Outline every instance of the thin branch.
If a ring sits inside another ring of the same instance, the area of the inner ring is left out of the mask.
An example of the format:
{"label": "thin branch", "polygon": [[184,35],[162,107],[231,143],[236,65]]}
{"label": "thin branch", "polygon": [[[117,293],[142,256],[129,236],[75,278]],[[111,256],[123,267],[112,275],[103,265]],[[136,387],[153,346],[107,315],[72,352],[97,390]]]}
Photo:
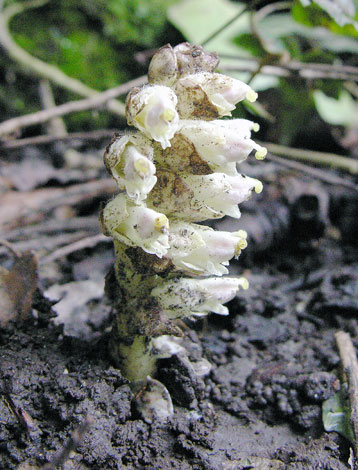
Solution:
{"label": "thin branch", "polygon": [[[58,249],[58,247],[71,244],[76,242],[87,237],[88,233],[83,231],[79,231],[74,233],[67,233],[56,235],[39,237],[33,239],[14,242],[12,244],[15,250],[19,253],[26,251],[34,251],[40,254],[45,251],[50,252]],[[0,248],[0,256],[6,255],[6,249],[1,247]]]}
{"label": "thin branch", "polygon": [[[306,80],[324,79],[337,80],[343,80],[358,81],[358,67],[350,67],[342,65],[341,67],[334,66],[322,67],[313,67],[313,65],[327,65],[325,64],[313,64],[291,61],[293,62],[281,63],[278,65],[273,64],[267,65],[263,65],[259,72],[265,75],[271,75],[279,77],[299,77]],[[235,65],[229,65],[221,67],[220,70],[224,72],[255,72],[259,66],[259,61],[249,58],[237,58],[237,60],[243,62]]]}
{"label": "thin branch", "polygon": [[103,130],[99,130],[84,132],[71,133],[61,136],[55,136],[43,135],[21,139],[17,139],[1,142],[0,143],[0,149],[12,149],[24,147],[30,145],[39,145],[50,144],[56,142],[62,142],[79,140],[80,141],[88,141],[106,139],[113,136],[114,132],[119,135],[123,135],[123,131],[118,131],[114,129],[105,129]]}
{"label": "thin branch", "polygon": [[[306,79],[316,79],[320,78],[325,79],[336,79],[352,81],[358,81],[358,67],[341,64],[304,63],[292,60],[293,61],[284,61],[277,64],[264,65],[259,72],[268,75],[287,77],[292,76],[299,76]],[[219,68],[223,71],[245,71],[252,72],[256,71],[259,65],[259,60],[253,57],[246,57],[238,55],[228,54],[220,54],[221,59],[228,59],[235,60],[239,63],[229,66],[230,65]]]}
{"label": "thin branch", "polygon": [[267,156],[267,160],[270,160],[281,165],[306,174],[317,179],[322,181],[326,183],[351,189],[358,192],[358,186],[351,181],[347,181],[347,178],[342,178],[336,175],[332,174],[327,171],[322,170],[314,167],[280,157],[269,152]]}
{"label": "thin branch", "polygon": [[[54,97],[51,85],[48,79],[41,79],[39,85],[39,91],[42,108],[46,110],[56,107],[56,103]],[[46,124],[45,129],[48,135],[55,136],[62,136],[67,134],[67,129],[65,124],[62,118],[58,116],[51,118]]]}
{"label": "thin branch", "polygon": [[3,236],[7,241],[22,240],[31,237],[40,236],[43,234],[54,234],[68,232],[74,232],[81,231],[92,232],[97,234],[100,230],[98,222],[98,216],[76,216],[63,220],[51,219],[48,221],[35,224],[14,229],[10,231],[0,232],[0,240]]}
{"label": "thin branch", "polygon": [[112,239],[102,234],[98,234],[98,235],[86,237],[81,239],[77,241],[66,245],[58,249],[46,256],[40,259],[40,264],[46,264],[54,261],[60,258],[62,258],[74,252],[79,251],[86,248],[91,248],[97,245],[102,242],[106,242],[107,243],[112,242]]}
{"label": "thin branch", "polygon": [[99,108],[112,99],[117,96],[125,94],[134,87],[144,84],[146,80],[146,76],[142,76],[101,93],[99,93],[90,98],[68,102],[64,104],[51,108],[26,115],[10,119],[0,124],[0,135],[6,135],[25,127],[46,122],[58,116],[63,116],[75,112],[79,112],[91,109]]}
{"label": "thin branch", "polygon": [[[79,95],[88,97],[98,95],[97,91],[85,85],[79,80],[69,77],[56,67],[48,64],[33,56],[20,47],[12,38],[9,28],[9,23],[13,17],[31,8],[36,8],[45,5],[50,0],[33,0],[22,4],[16,3],[9,6],[0,13],[0,43],[11,58],[23,66],[27,72],[30,71],[37,76],[48,79],[59,86]],[[123,104],[115,100],[109,100],[106,105],[109,110],[118,115],[123,116],[125,113]]]}
{"label": "thin branch", "polygon": [[358,459],[358,363],[354,347],[350,335],[342,331],[338,331],[335,335],[335,337],[344,372],[346,376],[348,384],[349,396],[351,412],[350,417],[350,422],[352,426],[354,435],[354,448],[355,458]]}
{"label": "thin branch", "polygon": [[267,148],[269,152],[291,159],[309,162],[313,164],[323,165],[342,170],[347,171],[354,175],[358,174],[358,160],[331,153],[295,148],[272,143],[266,143],[260,143]]}
{"label": "thin branch", "polygon": [[112,178],[107,178],[103,179],[72,185],[62,188],[43,188],[26,192],[9,191],[1,195],[0,210],[0,226],[2,225],[4,231],[13,228],[21,222],[22,228],[26,225],[43,219],[45,214],[63,205],[74,207],[87,201],[93,201],[94,198],[103,198],[104,200],[112,196],[118,191],[118,187]]}

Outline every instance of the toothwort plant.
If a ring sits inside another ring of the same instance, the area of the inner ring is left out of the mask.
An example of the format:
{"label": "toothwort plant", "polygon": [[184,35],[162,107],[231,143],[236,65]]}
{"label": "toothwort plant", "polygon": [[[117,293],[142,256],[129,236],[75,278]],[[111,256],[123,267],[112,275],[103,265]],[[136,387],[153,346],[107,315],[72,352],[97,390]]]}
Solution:
{"label": "toothwort plant", "polygon": [[262,189],[262,182],[238,173],[236,168],[253,150],[257,159],[263,159],[267,150],[251,140],[251,131],[258,131],[258,125],[245,119],[218,119],[229,116],[237,103],[245,99],[255,102],[257,95],[249,86],[238,80],[215,72],[218,62],[217,55],[205,52],[201,47],[184,43],[172,48],[169,44],[163,47],[153,56],[149,68],[147,85],[132,90],[127,97],[126,110],[128,124],[136,127],[139,131],[114,138],[107,148],[104,158],[106,167],[117,182],[121,192],[107,204],[102,213],[101,220],[104,233],[113,237],[116,257],[114,275],[107,277],[106,290],[113,302],[116,313],[110,348],[112,356],[124,375],[131,381],[139,381],[155,374],[158,358],[167,357],[179,351],[180,347],[173,337],[183,335],[175,319],[207,315],[210,311],[226,316],[229,310],[223,305],[235,296],[239,288],[247,289],[248,283],[245,278],[223,277],[228,271],[227,266],[231,257],[237,257],[247,244],[245,231],[230,232],[218,231],[196,222],[228,216],[240,218],[239,203],[246,200],[254,189],[258,194]]}

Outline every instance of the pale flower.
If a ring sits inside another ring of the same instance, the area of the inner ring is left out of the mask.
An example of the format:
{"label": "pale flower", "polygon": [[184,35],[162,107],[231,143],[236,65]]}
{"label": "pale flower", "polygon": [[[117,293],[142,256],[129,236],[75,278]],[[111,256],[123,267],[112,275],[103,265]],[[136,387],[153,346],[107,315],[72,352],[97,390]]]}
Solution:
{"label": "pale flower", "polygon": [[216,120],[210,121],[188,120],[183,120],[179,132],[193,144],[200,157],[209,164],[212,170],[234,175],[236,174],[236,163],[239,163],[246,159],[253,149],[255,149],[257,158],[266,156],[267,150],[257,144],[250,138],[251,134],[251,130],[258,130],[258,124],[248,120],[242,119],[235,119],[233,120]]}
{"label": "pale flower", "polygon": [[208,218],[216,218],[228,215],[238,219],[241,215],[238,205],[249,198],[253,189],[257,194],[262,191],[262,184],[259,180],[240,174],[233,176],[227,175],[223,173],[214,173],[209,175],[192,175],[182,176],[182,179],[194,193],[195,200],[197,201],[196,205],[192,204],[192,210],[194,218],[197,212],[208,215]]}
{"label": "pale flower", "polygon": [[[120,189],[125,189],[129,197],[138,203],[146,199],[147,195],[152,189],[156,183],[157,179],[155,175],[156,170],[155,166],[152,162],[146,155],[142,154],[132,142],[128,136],[124,136],[113,143],[108,150],[105,156],[107,167],[112,175],[118,183]],[[153,157],[153,150],[151,146],[147,151],[152,160]]]}
{"label": "pale flower", "polygon": [[155,175],[155,165],[147,158],[136,150],[136,149],[133,145],[129,145],[126,149],[123,156],[124,162],[124,178],[122,180],[128,195],[131,198],[137,203],[145,199],[156,183],[157,179]]}
{"label": "pale flower", "polygon": [[181,278],[169,281],[153,289],[151,293],[159,302],[168,317],[173,318],[192,316],[201,316],[212,312],[224,315],[228,315],[228,309],[223,304],[234,298],[240,287],[244,289],[248,289],[248,282],[245,278],[217,277],[203,279],[195,279]]}
{"label": "pale flower", "polygon": [[[204,92],[205,98],[215,107],[218,117],[231,116],[231,112],[235,109],[236,104],[245,99],[251,102],[257,101],[257,93],[248,85],[241,81],[228,76],[217,73],[203,72],[184,76],[175,84],[175,89],[179,99],[179,110],[182,118],[188,118],[191,116],[202,117],[195,112],[195,107],[188,104],[193,102],[193,93],[197,94],[198,87]],[[205,110],[203,116],[205,116]]]}
{"label": "pale flower", "polygon": [[126,112],[128,124],[135,126],[149,138],[151,138],[160,143],[163,149],[171,146],[170,141],[179,127],[179,118],[176,110],[177,98],[175,94],[171,88],[160,85],[147,85],[140,89],[136,89],[128,95],[126,106]]}
{"label": "pale flower", "polygon": [[119,194],[107,204],[103,211],[102,218],[102,222],[106,233],[110,235],[115,239],[130,246],[136,246],[140,247],[146,252],[150,254],[154,254],[161,258],[167,251],[169,247],[168,235],[169,233],[169,223],[166,216],[153,210],[141,205],[136,205],[123,194]]}
{"label": "pale flower", "polygon": [[181,222],[171,224],[169,239],[170,247],[166,255],[172,261],[176,268],[189,274],[198,275],[215,275],[220,276],[228,273],[227,265],[232,257],[238,257],[242,249],[246,248],[247,244],[246,240],[247,234],[245,231],[241,230],[234,232],[216,231],[211,228],[200,225]]}

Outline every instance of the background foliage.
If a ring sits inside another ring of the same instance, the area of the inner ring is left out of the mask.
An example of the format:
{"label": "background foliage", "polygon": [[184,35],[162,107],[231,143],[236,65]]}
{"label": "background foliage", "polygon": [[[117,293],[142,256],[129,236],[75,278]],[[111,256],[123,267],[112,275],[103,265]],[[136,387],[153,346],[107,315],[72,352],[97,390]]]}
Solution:
{"label": "background foliage", "polygon": [[[284,66],[292,61],[304,64],[323,64],[358,66],[358,51],[357,6],[355,0],[341,0],[334,2],[327,0],[310,1],[306,0],[274,3],[270,1],[255,2],[254,10],[244,9],[248,2],[221,0],[88,0],[51,0],[41,7],[29,10],[15,17],[10,24],[11,34],[18,44],[34,56],[56,66],[68,75],[99,91],[108,89],[145,73],[151,50],[169,42],[175,44],[183,40],[201,44],[217,29],[235,16],[241,14],[235,21],[207,43],[206,48],[220,53],[222,70],[245,80],[252,80],[253,87],[260,91],[260,107],[239,108],[238,115],[255,114],[261,125],[267,139],[284,144],[315,148],[340,146],[336,139],[319,138],[317,130],[330,130],[329,125],[342,127],[341,134],[350,128],[357,129],[357,76],[347,88],[347,79],[334,78],[303,79],[297,75],[286,77],[264,74],[252,75],[252,71],[242,72],[246,64]],[[0,56],[0,111],[3,119],[39,110],[38,79],[28,74],[2,52]],[[123,126],[124,122],[106,112],[102,111],[94,113],[86,112],[65,117],[69,131]],[[79,97],[54,86],[55,101],[59,104]],[[16,2],[12,0],[5,3],[5,7]],[[315,140],[310,139],[311,134],[318,136]],[[26,132],[38,132],[38,128]]]}

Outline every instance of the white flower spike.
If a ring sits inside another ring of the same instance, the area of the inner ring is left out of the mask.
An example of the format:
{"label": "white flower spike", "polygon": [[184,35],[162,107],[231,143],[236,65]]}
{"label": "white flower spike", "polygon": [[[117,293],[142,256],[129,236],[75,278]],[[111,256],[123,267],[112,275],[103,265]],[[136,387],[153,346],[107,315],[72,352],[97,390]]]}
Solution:
{"label": "white flower spike", "polygon": [[[116,137],[108,147],[104,157],[106,168],[116,180],[122,192],[106,205],[101,220],[104,233],[114,238],[116,259],[114,274],[107,277],[106,288],[112,299],[116,317],[112,331],[111,354],[124,376],[130,380],[138,383],[137,408],[146,420],[165,419],[173,413],[169,394],[164,386],[148,377],[156,373],[158,359],[176,354],[180,360],[185,360],[185,348],[172,338],[182,334],[174,318],[208,315],[211,311],[226,316],[229,310],[224,304],[235,297],[238,290],[248,288],[247,279],[227,277],[229,260],[238,257],[247,244],[247,234],[243,229],[236,232],[217,231],[197,222],[229,216],[240,218],[239,204],[249,198],[252,192],[261,193],[262,182],[238,173],[237,166],[253,153],[257,159],[263,159],[268,151],[252,140],[251,133],[259,130],[259,125],[246,119],[220,120],[221,117],[230,116],[236,104],[245,99],[255,102],[257,95],[250,86],[238,80],[215,72],[218,62],[217,54],[205,52],[200,46],[184,43],[172,48],[168,43],[154,55],[149,67],[148,84],[129,93],[126,103],[127,124],[135,126],[139,130],[121,138]],[[206,375],[210,370],[210,364],[204,360],[190,366],[193,374]]]}

